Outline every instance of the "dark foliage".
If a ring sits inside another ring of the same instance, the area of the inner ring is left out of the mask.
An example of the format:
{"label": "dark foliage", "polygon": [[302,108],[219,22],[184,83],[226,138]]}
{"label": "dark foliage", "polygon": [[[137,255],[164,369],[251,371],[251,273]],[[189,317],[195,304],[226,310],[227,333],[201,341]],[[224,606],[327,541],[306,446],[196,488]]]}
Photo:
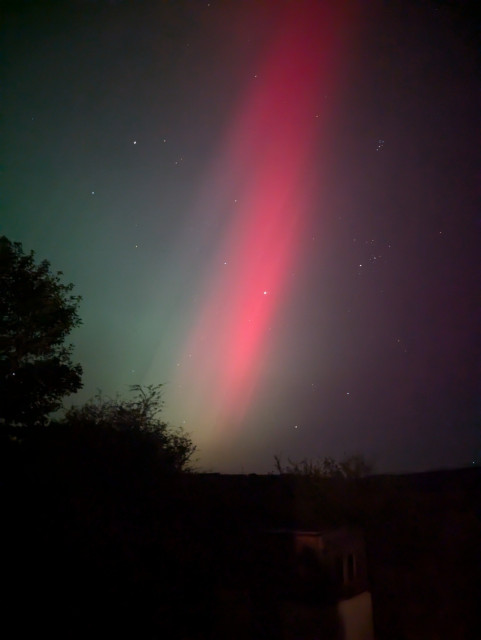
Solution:
{"label": "dark foliage", "polygon": [[[197,607],[203,592],[201,586],[192,587],[192,596],[187,596],[185,576],[197,574],[200,581],[206,573],[200,558],[184,557],[187,508],[179,483],[195,448],[187,435],[170,429],[158,416],[161,407],[160,386],[136,387],[132,400],[97,398],[83,406],[69,410],[64,421],[52,422],[45,427],[18,428],[19,438],[4,440],[1,486],[4,490],[7,547],[9,551],[6,573],[9,586],[9,614],[15,621],[18,637],[47,629],[50,638],[119,637],[153,638],[155,630],[167,631],[173,625],[180,629],[186,620],[180,609],[189,597]],[[169,632],[169,638],[183,637],[177,632]]]}
{"label": "dark foliage", "polygon": [[367,461],[361,453],[344,457],[340,462],[329,456],[322,459],[305,459],[299,462],[293,462],[290,458],[287,465],[282,463],[280,456],[275,455],[275,469],[279,474],[283,474],[301,476],[314,480],[319,479],[333,478],[351,480],[367,476],[373,473],[373,464]]}
{"label": "dark foliage", "polygon": [[81,322],[77,312],[80,297],[71,294],[73,284],[63,284],[60,279],[62,272],[52,273],[48,260],[35,264],[34,253],[24,254],[21,244],[12,242],[3,236],[0,240],[0,420],[9,425],[29,425],[44,424],[49,414],[58,409],[64,396],[76,392],[81,386],[81,366],[71,362],[72,346],[63,344],[67,336]]}
{"label": "dark foliage", "polygon": [[137,454],[150,461],[149,465],[162,472],[173,472],[186,471],[196,449],[189,436],[180,429],[174,429],[160,418],[163,405],[161,394],[161,385],[133,385],[130,390],[135,394],[130,400],[119,396],[114,398],[104,397],[100,393],[93,399],[80,407],[72,407],[67,411],[63,423],[66,427],[74,430],[77,441],[91,441],[91,447],[101,450],[106,447],[111,447],[111,460],[120,460]]}

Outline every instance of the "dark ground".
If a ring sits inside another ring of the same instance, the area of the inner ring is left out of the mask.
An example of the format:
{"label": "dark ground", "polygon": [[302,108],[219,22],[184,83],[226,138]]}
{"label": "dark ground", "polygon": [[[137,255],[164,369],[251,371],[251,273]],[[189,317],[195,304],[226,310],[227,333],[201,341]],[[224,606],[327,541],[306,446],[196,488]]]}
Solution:
{"label": "dark ground", "polygon": [[[308,481],[287,476],[226,476],[214,474],[160,475],[142,458],[80,444],[15,446],[2,442],[3,581],[7,594],[2,617],[3,637],[21,638],[39,634],[52,638],[118,637],[183,639],[241,637],[225,630],[230,622],[223,614],[226,593],[236,590],[252,602],[258,596],[261,576],[257,543],[262,531],[269,527],[318,528],[346,524],[361,526],[365,535],[376,640],[474,640],[481,637],[480,603],[481,587],[481,469],[467,469],[400,476],[375,476],[357,481]],[[246,627],[243,637],[268,638],[264,633]],[[269,637],[281,637],[275,628]],[[271,588],[264,580],[263,594]]]}

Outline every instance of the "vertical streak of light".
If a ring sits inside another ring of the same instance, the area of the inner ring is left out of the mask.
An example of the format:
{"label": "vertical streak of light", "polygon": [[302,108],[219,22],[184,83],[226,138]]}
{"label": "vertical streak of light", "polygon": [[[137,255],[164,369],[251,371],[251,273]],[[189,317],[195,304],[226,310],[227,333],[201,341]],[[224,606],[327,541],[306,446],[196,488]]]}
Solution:
{"label": "vertical streak of light", "polygon": [[192,321],[192,330],[187,337],[176,380],[182,387],[182,405],[198,423],[200,418],[212,428],[226,428],[239,423],[249,406],[258,383],[266,336],[274,315],[286,296],[286,280],[301,251],[300,242],[302,229],[307,222],[310,193],[306,175],[317,142],[316,133],[319,128],[319,92],[325,90],[332,56],[330,34],[333,27],[328,17],[319,10],[319,3],[295,3],[281,21],[278,32],[248,89],[242,104],[227,133],[217,166],[204,191],[211,194],[223,232],[217,250],[208,262],[200,307]]}

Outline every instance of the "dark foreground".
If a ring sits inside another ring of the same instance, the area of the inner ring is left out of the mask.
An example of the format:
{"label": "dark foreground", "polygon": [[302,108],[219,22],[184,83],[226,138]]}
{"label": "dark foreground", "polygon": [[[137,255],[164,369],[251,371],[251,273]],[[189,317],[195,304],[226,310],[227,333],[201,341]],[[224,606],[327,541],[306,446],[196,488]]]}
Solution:
{"label": "dark foreground", "polygon": [[[66,449],[28,450],[4,443],[2,475],[3,544],[2,565],[3,583],[6,588],[2,618],[3,637],[22,638],[44,635],[50,638],[131,638],[148,639],[307,638],[312,636],[288,635],[280,622],[279,603],[291,588],[290,601],[328,602],[335,587],[318,577],[300,588],[279,559],[275,567],[267,562],[264,532],[278,528],[311,530],[348,525],[362,530],[366,547],[368,579],[372,596],[376,640],[474,640],[481,637],[480,601],[481,589],[481,469],[471,469],[399,476],[376,476],[353,482],[327,480],[315,482],[288,476],[157,475],[131,460],[118,459],[111,453]],[[317,637],[343,639],[342,629],[332,619]]]}

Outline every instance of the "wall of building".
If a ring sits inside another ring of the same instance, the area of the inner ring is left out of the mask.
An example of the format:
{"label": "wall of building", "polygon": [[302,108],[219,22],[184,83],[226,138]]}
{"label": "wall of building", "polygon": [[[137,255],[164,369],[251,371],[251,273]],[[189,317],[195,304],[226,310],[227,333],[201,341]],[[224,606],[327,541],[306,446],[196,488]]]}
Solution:
{"label": "wall of building", "polygon": [[370,592],[366,591],[349,599],[340,601],[337,606],[338,613],[341,620],[344,631],[344,640],[374,640],[372,609],[372,601]]}

